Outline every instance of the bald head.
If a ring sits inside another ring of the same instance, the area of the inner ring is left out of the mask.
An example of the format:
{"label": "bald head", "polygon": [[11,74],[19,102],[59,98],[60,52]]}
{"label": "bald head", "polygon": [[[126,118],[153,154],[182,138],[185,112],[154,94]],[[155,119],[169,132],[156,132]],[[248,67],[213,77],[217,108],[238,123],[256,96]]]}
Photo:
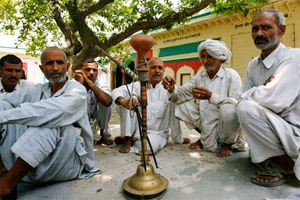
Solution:
{"label": "bald head", "polygon": [[44,62],[45,52],[49,51],[58,50],[56,51],[61,51],[64,57],[64,61],[67,62],[68,60],[68,59],[64,51],[61,49],[55,46],[50,46],[52,47],[48,47],[44,49],[40,57],[41,64],[45,63]]}

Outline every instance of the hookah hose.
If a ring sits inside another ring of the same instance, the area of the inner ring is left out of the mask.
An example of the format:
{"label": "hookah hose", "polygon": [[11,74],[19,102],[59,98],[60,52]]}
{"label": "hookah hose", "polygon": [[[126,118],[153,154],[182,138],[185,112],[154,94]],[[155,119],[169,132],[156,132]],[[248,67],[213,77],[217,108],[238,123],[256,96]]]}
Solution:
{"label": "hookah hose", "polygon": [[[134,108],[137,115],[138,122],[140,134],[140,138],[142,138],[142,129],[141,127],[142,121],[141,115],[139,111],[137,106]],[[149,145],[153,158],[156,168],[159,168],[157,162],[155,154],[153,150],[153,148],[148,136],[147,137],[147,141]],[[141,139],[141,143],[143,155],[144,167],[146,172],[145,158],[144,151],[145,153],[143,142],[144,142],[143,139]]]}

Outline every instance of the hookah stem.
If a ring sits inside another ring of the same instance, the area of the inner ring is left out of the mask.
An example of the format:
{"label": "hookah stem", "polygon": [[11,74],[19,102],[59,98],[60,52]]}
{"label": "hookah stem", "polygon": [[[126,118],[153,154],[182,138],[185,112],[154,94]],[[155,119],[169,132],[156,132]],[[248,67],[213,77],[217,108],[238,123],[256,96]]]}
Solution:
{"label": "hookah stem", "polygon": [[138,126],[139,128],[141,141],[142,155],[142,159],[145,172],[146,172],[147,168],[146,167],[146,161],[145,157],[144,142],[142,136],[143,135],[142,132],[141,123],[142,125],[142,119],[140,113],[138,109],[138,106],[135,106],[134,109],[137,115],[138,122]]}
{"label": "hookah stem", "polygon": [[142,138],[143,142],[142,146],[144,146],[143,151],[142,150],[143,155],[146,153],[147,149],[147,91],[145,78],[144,76],[148,74],[144,72],[142,73],[139,72],[139,78],[143,77],[144,78],[140,79],[141,89],[141,95],[140,93],[141,99],[141,103],[142,121]]}

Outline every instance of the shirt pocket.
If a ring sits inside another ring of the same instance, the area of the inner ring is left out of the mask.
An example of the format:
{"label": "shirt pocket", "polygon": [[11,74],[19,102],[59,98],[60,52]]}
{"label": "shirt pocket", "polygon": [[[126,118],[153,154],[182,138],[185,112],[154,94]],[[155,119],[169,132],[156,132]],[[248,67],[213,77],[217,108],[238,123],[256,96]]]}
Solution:
{"label": "shirt pocket", "polygon": [[169,104],[168,102],[163,102],[159,101],[155,103],[155,117],[159,119],[165,118],[166,114]]}

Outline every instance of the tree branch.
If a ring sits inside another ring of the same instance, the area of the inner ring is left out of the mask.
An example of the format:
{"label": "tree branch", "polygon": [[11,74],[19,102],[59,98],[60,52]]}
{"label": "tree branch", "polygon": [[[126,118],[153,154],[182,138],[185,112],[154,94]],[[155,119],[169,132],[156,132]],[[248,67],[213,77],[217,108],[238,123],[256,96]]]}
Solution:
{"label": "tree branch", "polygon": [[198,4],[191,8],[187,8],[183,10],[180,12],[175,12],[167,16],[164,16],[160,18],[145,21],[143,18],[139,19],[136,23],[130,26],[124,31],[113,35],[106,41],[104,46],[110,47],[115,45],[127,38],[133,34],[141,30],[147,30],[155,28],[161,26],[176,22],[179,22],[188,17],[193,15],[197,13],[208,6],[210,4],[215,2],[217,0],[203,0],[198,3]]}
{"label": "tree branch", "polygon": [[82,15],[85,17],[98,11],[102,9],[106,6],[114,2],[116,0],[100,0],[100,1],[93,5],[88,7],[82,11]]}
{"label": "tree branch", "polygon": [[82,46],[80,42],[76,36],[75,35],[76,30],[72,23],[69,24],[65,22],[64,21],[61,16],[61,13],[59,9],[59,5],[57,1],[55,1],[53,2],[54,8],[54,12],[53,10],[54,18],[54,19],[65,37],[68,46],[67,51],[66,53],[69,55],[76,55],[82,48]]}

